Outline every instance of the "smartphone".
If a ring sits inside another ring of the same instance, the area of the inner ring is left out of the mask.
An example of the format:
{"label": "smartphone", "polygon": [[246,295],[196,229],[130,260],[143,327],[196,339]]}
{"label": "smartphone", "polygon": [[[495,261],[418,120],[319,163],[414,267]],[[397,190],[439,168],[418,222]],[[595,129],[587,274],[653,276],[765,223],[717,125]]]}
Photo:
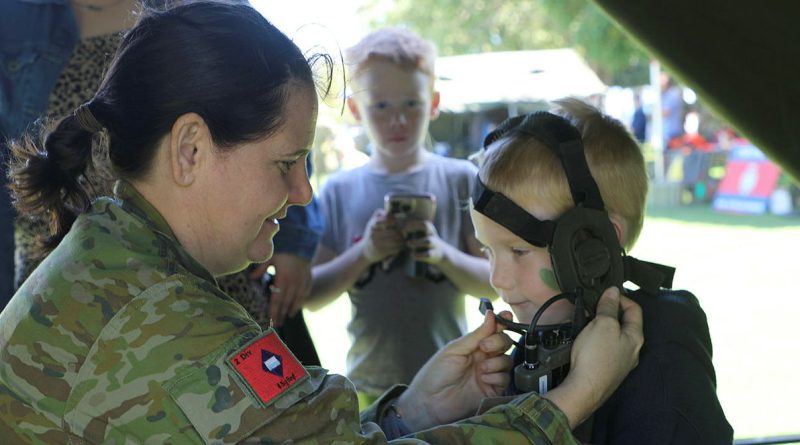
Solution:
{"label": "smartphone", "polygon": [[[436,200],[434,195],[429,193],[403,193],[393,192],[385,195],[384,200],[384,207],[386,212],[394,216],[402,226],[405,221],[413,219],[433,221],[435,213]],[[405,251],[399,255],[402,261],[404,273],[409,277],[414,278],[426,276],[427,264],[415,261],[409,252]],[[395,258],[391,258],[388,263],[384,262],[385,266],[390,264]],[[424,237],[424,232],[419,235]],[[388,266],[383,268],[388,271]]]}
{"label": "smartphone", "polygon": [[430,193],[401,193],[393,192],[385,195],[384,200],[384,205],[386,212],[400,219],[418,219],[432,221],[435,215],[436,201],[435,196]]}

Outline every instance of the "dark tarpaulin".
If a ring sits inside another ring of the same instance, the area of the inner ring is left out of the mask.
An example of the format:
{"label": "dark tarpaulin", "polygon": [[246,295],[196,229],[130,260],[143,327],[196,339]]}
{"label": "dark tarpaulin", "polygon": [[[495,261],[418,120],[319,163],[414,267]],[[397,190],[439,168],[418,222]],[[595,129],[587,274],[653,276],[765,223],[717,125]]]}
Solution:
{"label": "dark tarpaulin", "polygon": [[694,89],[700,98],[800,182],[800,0],[741,1],[737,0],[592,0],[674,74],[680,81]]}

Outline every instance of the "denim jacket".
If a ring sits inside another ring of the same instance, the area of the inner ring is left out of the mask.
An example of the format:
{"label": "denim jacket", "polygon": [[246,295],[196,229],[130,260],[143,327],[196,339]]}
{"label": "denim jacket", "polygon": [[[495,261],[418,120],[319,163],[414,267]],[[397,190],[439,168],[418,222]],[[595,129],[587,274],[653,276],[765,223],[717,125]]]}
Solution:
{"label": "denim jacket", "polygon": [[18,138],[31,123],[46,112],[50,93],[79,40],[78,28],[68,0],[0,0],[0,84],[0,134],[7,138]]}

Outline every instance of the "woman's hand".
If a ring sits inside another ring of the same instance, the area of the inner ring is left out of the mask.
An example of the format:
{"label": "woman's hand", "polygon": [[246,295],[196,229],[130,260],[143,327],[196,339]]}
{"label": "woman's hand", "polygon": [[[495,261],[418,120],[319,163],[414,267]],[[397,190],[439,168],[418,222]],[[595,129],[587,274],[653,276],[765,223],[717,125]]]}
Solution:
{"label": "woman's hand", "polygon": [[[567,416],[573,428],[587,418],[607,400],[628,374],[638,363],[638,355],[644,341],[642,329],[642,309],[633,301],[620,295],[618,288],[609,288],[603,294],[598,302],[597,315],[578,336],[571,350],[571,369],[565,380],[556,388],[544,395],[558,406]],[[620,308],[623,312],[621,325],[618,316]]]}
{"label": "woman's hand", "polygon": [[[416,431],[458,420],[474,414],[482,398],[501,395],[509,383],[512,358],[504,354],[513,343],[496,322],[492,311],[487,311],[483,324],[474,331],[452,341],[434,355],[417,374],[406,391],[398,398],[397,405],[408,427]],[[506,311],[500,314],[505,318],[511,318],[511,313]]]}

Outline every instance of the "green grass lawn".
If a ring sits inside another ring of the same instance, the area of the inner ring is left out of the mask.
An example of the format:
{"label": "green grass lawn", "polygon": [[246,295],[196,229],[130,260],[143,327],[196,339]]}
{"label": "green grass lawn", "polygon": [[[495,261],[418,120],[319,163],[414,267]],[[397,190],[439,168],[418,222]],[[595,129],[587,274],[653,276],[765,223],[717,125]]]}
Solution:
{"label": "green grass lawn", "polygon": [[[719,397],[738,438],[800,433],[800,353],[799,338],[800,292],[794,287],[800,285],[800,266],[796,257],[800,255],[800,217],[751,216],[719,214],[704,205],[650,210],[641,238],[630,254],[638,258],[676,266],[675,287],[691,290],[698,297],[707,314],[713,342]],[[345,328],[350,309],[347,299],[341,298],[321,311],[306,314],[324,366],[337,373],[344,373],[348,340]],[[480,322],[476,300],[468,302],[468,320],[472,327]]]}

